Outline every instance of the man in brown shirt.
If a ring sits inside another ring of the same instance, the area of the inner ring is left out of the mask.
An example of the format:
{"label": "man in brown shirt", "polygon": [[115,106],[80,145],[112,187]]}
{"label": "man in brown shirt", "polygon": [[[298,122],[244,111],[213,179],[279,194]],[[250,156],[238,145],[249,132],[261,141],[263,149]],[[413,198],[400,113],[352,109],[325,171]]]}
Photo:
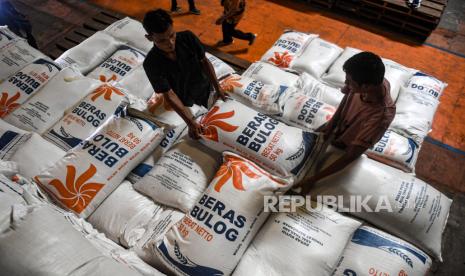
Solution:
{"label": "man in brown shirt", "polygon": [[361,52],[348,59],[343,66],[346,76],[345,86],[341,90],[345,95],[332,119],[318,130],[323,133],[326,142],[330,142],[334,146],[345,151],[343,155],[333,163],[313,176],[302,181],[302,194],[307,194],[312,184],[325,177],[335,173],[343,169],[379,141],[391,123],[395,115],[395,104],[390,95],[390,84],[384,77],[385,69],[384,65],[380,57],[370,52]]}

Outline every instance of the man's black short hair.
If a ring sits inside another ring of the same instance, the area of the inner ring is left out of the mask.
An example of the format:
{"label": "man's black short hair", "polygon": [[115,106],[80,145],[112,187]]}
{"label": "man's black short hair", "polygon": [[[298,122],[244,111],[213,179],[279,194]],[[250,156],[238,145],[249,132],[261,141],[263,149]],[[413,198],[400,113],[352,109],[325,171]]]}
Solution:
{"label": "man's black short hair", "polygon": [[362,52],[353,56],[346,61],[343,66],[343,70],[352,77],[353,80],[359,85],[367,84],[368,85],[381,85],[384,79],[385,69],[384,64],[379,56],[371,52]]}
{"label": "man's black short hair", "polygon": [[157,10],[153,10],[146,13],[143,20],[143,26],[147,33],[162,33],[166,31],[173,23],[173,21],[169,13],[162,9],[155,9]]}

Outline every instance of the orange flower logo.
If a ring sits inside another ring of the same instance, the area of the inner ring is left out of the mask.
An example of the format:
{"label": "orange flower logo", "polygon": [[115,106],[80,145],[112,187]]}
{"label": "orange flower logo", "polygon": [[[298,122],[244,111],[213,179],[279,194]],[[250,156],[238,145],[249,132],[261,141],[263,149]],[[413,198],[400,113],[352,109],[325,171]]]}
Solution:
{"label": "orange flower logo", "polygon": [[227,156],[226,158],[227,162],[224,162],[220,168],[217,172],[214,178],[215,179],[219,178],[216,183],[214,187],[215,191],[219,192],[225,183],[232,177],[233,187],[238,190],[245,191],[244,187],[242,183],[242,174],[244,174],[248,177],[253,179],[257,179],[261,177],[261,175],[256,174],[249,168],[248,164],[241,159],[237,157],[233,156]]}
{"label": "orange flower logo", "polygon": [[9,96],[7,92],[2,92],[2,95],[0,101],[0,118],[3,118],[17,108],[20,104],[15,102],[15,101],[19,99],[20,95],[20,94],[18,91],[15,95],[8,99],[8,95]]}
{"label": "orange flower logo", "polygon": [[233,92],[234,87],[239,87],[237,88],[244,87],[242,86],[244,85],[237,81],[241,80],[241,77],[239,76],[232,75],[230,76],[229,76],[225,79],[222,81],[220,85],[222,90],[229,92]]}
{"label": "orange flower logo", "polygon": [[234,126],[229,124],[222,121],[224,119],[231,118],[235,113],[234,111],[226,112],[217,114],[219,107],[215,106],[201,119],[200,123],[205,129],[202,135],[205,139],[208,139],[213,141],[218,142],[218,134],[217,127],[224,131],[228,132],[232,132],[236,130],[239,126]]}
{"label": "orange flower logo", "polygon": [[289,67],[290,64],[293,58],[287,51],[286,51],[281,54],[278,52],[274,52],[274,57],[269,58],[268,61],[269,61],[273,63],[278,67],[285,68]]}
{"label": "orange flower logo", "polygon": [[[60,179],[54,179],[49,182],[59,193],[58,200],[64,204],[65,206],[79,214],[83,211],[101,189],[103,188],[104,184],[100,183],[86,182],[94,176],[97,170],[95,166],[92,163],[89,168],[76,179],[76,170],[74,166],[70,165],[67,166],[66,185],[64,185]],[[43,186],[40,182],[37,176],[35,178],[37,182]]]}
{"label": "orange flower logo", "polygon": [[331,106],[327,106],[322,109],[328,112],[328,113],[325,118],[328,122],[330,120],[336,111],[336,108]]}
{"label": "orange flower logo", "polygon": [[103,84],[94,90],[91,94],[92,95],[91,100],[94,101],[103,95],[104,99],[110,101],[111,101],[111,97],[113,93],[123,96],[124,94],[116,88],[112,86],[105,84]]}
{"label": "orange flower logo", "polygon": [[99,78],[100,81],[106,83],[106,82],[115,81],[117,80],[117,77],[114,73],[107,81],[106,77],[104,75],[100,75]]}
{"label": "orange flower logo", "polygon": [[171,105],[166,101],[165,100],[163,95],[162,94],[154,93],[147,103],[149,107],[149,109],[148,109],[150,113],[155,113],[155,112],[159,107],[163,107],[166,111],[173,111],[173,109]]}

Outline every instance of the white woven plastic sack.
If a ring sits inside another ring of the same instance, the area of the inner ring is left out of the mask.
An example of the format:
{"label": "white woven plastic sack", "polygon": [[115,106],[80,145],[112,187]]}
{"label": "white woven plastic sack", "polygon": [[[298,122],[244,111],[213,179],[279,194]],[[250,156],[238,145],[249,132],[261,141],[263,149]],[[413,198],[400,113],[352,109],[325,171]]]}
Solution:
{"label": "white woven plastic sack", "polygon": [[21,130],[7,123],[0,119],[0,160],[4,160],[6,161],[10,160],[15,152],[22,147],[22,146],[31,136],[31,134]]}
{"label": "white woven plastic sack", "polygon": [[284,122],[288,124],[302,129],[308,131],[314,131],[331,119],[336,110],[336,108],[330,105],[324,103],[312,97],[311,97],[299,92],[286,95],[280,99],[280,102],[282,113],[279,118]]}
{"label": "white woven plastic sack", "polygon": [[221,161],[221,155],[203,145],[199,142],[186,137],[175,144],[155,163],[153,169],[148,173],[139,181],[134,186],[136,190],[150,197],[156,202],[188,212],[195,204],[213,178]]}
{"label": "white woven plastic sack", "polygon": [[[173,128],[185,123],[184,121],[172,107],[164,98],[163,94],[157,93],[153,93],[152,97],[151,97],[147,103],[147,111],[152,114],[155,118],[161,122],[173,127]],[[197,116],[201,112],[202,108],[195,104],[193,106],[188,108],[193,116]]]}
{"label": "white woven plastic sack", "polygon": [[186,124],[182,124],[177,127],[169,131],[161,141],[159,145],[155,149],[146,159],[135,168],[130,173],[126,178],[133,184],[137,182],[143,177],[152,169],[154,165],[161,157],[176,141],[185,135],[187,135],[187,128]]}
{"label": "white woven plastic sack", "polygon": [[232,98],[258,111],[268,115],[280,114],[279,102],[278,101],[282,94],[286,94],[289,88],[285,86],[281,86],[266,84],[248,77],[236,75],[231,75],[224,79],[220,84],[223,90],[229,93]]}
{"label": "white woven plastic sack", "polygon": [[427,275],[432,262],[429,256],[414,246],[400,239],[374,228],[366,226],[362,226],[355,233],[351,241],[345,249],[337,268],[332,275],[338,276],[355,275],[377,275],[422,276]]}
{"label": "white woven plastic sack", "polygon": [[26,206],[18,204],[13,206],[11,216],[10,226],[7,231],[2,231],[0,235],[0,266],[3,274],[8,275],[94,275],[113,275],[117,276],[128,275],[139,275],[127,267],[103,255],[64,219],[62,215],[48,205],[40,205]]}
{"label": "white woven plastic sack", "polygon": [[23,129],[41,134],[45,132],[59,120],[63,117],[65,111],[71,108],[98,86],[102,83],[101,82],[90,78],[83,77],[81,73],[74,66],[65,68],[61,71],[41,89],[42,90],[28,100],[18,108],[4,118],[4,120],[14,125]]}
{"label": "white woven plastic sack", "polygon": [[126,76],[119,81],[120,86],[125,88],[127,91],[133,95],[146,100],[150,99],[154,92],[154,90],[144,70],[143,66],[139,66]]}
{"label": "white woven plastic sack", "polygon": [[145,52],[149,52],[153,46],[153,42],[149,41],[145,36],[146,32],[142,25],[139,21],[127,17],[113,23],[104,30],[104,32],[122,41],[126,42],[130,45],[135,47]]}
{"label": "white woven plastic sack", "polygon": [[395,102],[398,96],[400,88],[405,86],[407,82],[410,78],[415,72],[415,70],[404,66],[397,63],[391,60],[387,59],[382,59],[385,66],[385,73],[384,78],[388,80],[390,84],[390,94],[393,101]]}
{"label": "white woven plastic sack", "polygon": [[283,33],[279,38],[267,52],[262,56],[260,60],[264,62],[268,62],[276,66],[284,69],[291,68],[296,56],[298,56],[307,43],[319,36],[314,34],[308,34],[300,32],[290,30]]}
{"label": "white woven plastic sack", "polygon": [[86,74],[102,63],[116,51],[123,43],[117,40],[113,37],[102,31],[99,31],[94,34],[76,46],[66,51],[54,61],[57,63],[63,68],[75,63],[81,73]]}
{"label": "white woven plastic sack", "polygon": [[[370,159],[363,155],[342,171],[319,181],[311,192],[312,195],[343,195],[343,206],[348,209],[351,205],[351,195],[361,197],[358,201],[365,200],[369,209],[359,208],[361,212],[353,212],[352,215],[363,219],[421,248],[439,260],[441,260],[441,248],[442,234],[447,221],[450,207],[452,201],[443,194],[428,184],[412,175]],[[330,159],[327,164],[335,161]]]}
{"label": "white woven plastic sack", "polygon": [[336,45],[320,38],[316,38],[311,41],[305,47],[298,56],[294,60],[291,68],[299,72],[305,72],[319,79],[327,70],[343,51],[343,49]]}
{"label": "white woven plastic sack", "polygon": [[410,91],[414,91],[420,94],[429,96],[438,101],[442,94],[443,90],[447,87],[447,83],[441,81],[431,76],[421,72],[416,72],[408,81],[407,87]]}
{"label": "white woven plastic sack", "polygon": [[349,47],[346,47],[342,53],[334,62],[328,70],[326,74],[322,76],[322,80],[327,83],[337,88],[341,88],[344,86],[345,78],[345,73],[343,70],[343,64],[350,58],[357,53],[361,52],[361,50]]}
{"label": "white woven plastic sack", "polygon": [[374,275],[427,275],[431,264],[431,259],[421,250],[406,242],[393,236],[370,227],[364,226],[356,232],[351,242],[346,249],[344,255],[341,259],[342,262],[333,275],[363,275],[367,274]]}
{"label": "white woven plastic sack", "polygon": [[119,48],[112,56],[107,59],[101,64],[89,73],[87,76],[96,79],[100,80],[104,82],[115,81],[119,81],[128,75],[132,72],[139,66],[142,64],[145,58],[145,54],[140,51],[125,45]]}
{"label": "white woven plastic sack", "polygon": [[162,211],[160,206],[157,205],[151,200],[136,191],[129,181],[125,181],[115,189],[90,216],[88,220],[95,228],[104,233],[110,239],[128,248],[135,245],[145,232],[145,228],[153,216]]}
{"label": "white woven plastic sack", "polygon": [[124,117],[113,119],[77,147],[71,150],[59,161],[53,166],[34,178],[39,185],[62,206],[85,218],[89,216],[105,199],[108,195],[120,185],[128,173],[150,154],[159,143],[164,134],[162,129],[158,128],[153,124],[146,121],[129,117]]}
{"label": "white woven plastic sack", "polygon": [[283,193],[290,188],[291,183],[281,178],[269,174],[250,161],[234,154],[224,152],[224,162],[209,186],[189,213],[166,233],[161,243],[154,249],[173,273],[180,275],[230,275],[249,244],[270,213],[264,213],[263,196],[275,196]]}
{"label": "white woven plastic sack", "polygon": [[389,128],[391,128],[407,137],[413,138],[417,144],[421,144],[425,136],[430,132],[435,113],[439,104],[439,101],[427,95],[418,93],[417,91],[407,88],[401,87],[400,93],[396,105],[396,114]]}
{"label": "white woven plastic sack", "polygon": [[235,70],[230,66],[226,63],[217,57],[207,52],[205,54],[208,59],[212,65],[214,69],[217,79],[221,79],[225,77],[234,73],[235,73]]}
{"label": "white woven plastic sack", "polygon": [[319,144],[318,135],[310,132],[305,132],[300,129],[288,126],[263,114],[259,113],[236,101],[232,100],[225,101],[217,101],[207,114],[203,115],[200,120],[201,125],[206,129],[200,141],[210,148],[220,152],[227,150],[240,154],[263,167],[270,172],[284,176],[294,176],[298,178],[312,165],[312,158],[315,152],[314,148]]}
{"label": "white woven plastic sack", "polygon": [[234,275],[261,275],[265,276],[272,275],[330,275],[349,240],[361,223],[353,219],[344,216],[324,206],[313,203],[311,211],[301,207],[292,213],[276,213],[272,214],[250,245],[235,270]]}
{"label": "white woven plastic sack", "polygon": [[340,90],[327,85],[321,82],[314,77],[304,72],[300,76],[295,85],[297,88],[296,92],[300,92],[305,94],[320,101],[335,107],[339,106],[340,102],[341,102],[344,95]]}
{"label": "white woven plastic sack", "polygon": [[48,81],[56,75],[61,70],[58,66],[52,62],[44,59],[38,59],[26,66],[7,79],[2,83],[0,83],[0,90],[1,94],[0,103],[0,118],[3,118],[12,112],[25,102],[29,98],[37,93],[40,89],[46,85]]}
{"label": "white woven plastic sack", "polygon": [[22,38],[18,36],[9,29],[8,26],[0,26],[0,50],[5,47],[9,47],[7,46],[14,43],[18,40],[22,40]]}
{"label": "white woven plastic sack", "polygon": [[9,43],[1,49],[0,54],[0,83],[5,80],[16,72],[23,68],[27,65],[40,58],[49,60],[51,60],[38,50],[29,45],[26,40],[20,39],[13,42],[14,43]]}
{"label": "white woven plastic sack", "polygon": [[65,155],[64,151],[53,144],[44,139],[39,135],[33,132],[30,137],[14,154],[10,160],[16,162],[19,166],[20,174],[28,178],[31,178],[38,174],[49,167],[52,166]]}
{"label": "white woven plastic sack", "polygon": [[402,136],[389,129],[388,129],[380,140],[370,149],[366,151],[367,156],[375,160],[408,172],[414,171],[419,151],[419,147],[413,139]]}
{"label": "white woven plastic sack", "polygon": [[114,117],[120,116],[129,103],[129,100],[121,89],[108,84],[101,84],[76,105],[65,114],[66,115],[44,134],[44,138],[66,151],[77,146],[84,140],[91,136],[96,130]]}
{"label": "white woven plastic sack", "polygon": [[280,86],[286,86],[291,87],[295,85],[299,77],[295,74],[287,72],[277,67],[267,63],[263,62],[255,62],[249,66],[247,70],[241,75],[244,77],[248,77],[262,82],[262,83],[275,85]]}
{"label": "white woven plastic sack", "polygon": [[0,175],[4,175],[6,177],[10,179],[14,176],[19,173],[19,167],[17,163],[12,161],[6,161],[0,160]]}

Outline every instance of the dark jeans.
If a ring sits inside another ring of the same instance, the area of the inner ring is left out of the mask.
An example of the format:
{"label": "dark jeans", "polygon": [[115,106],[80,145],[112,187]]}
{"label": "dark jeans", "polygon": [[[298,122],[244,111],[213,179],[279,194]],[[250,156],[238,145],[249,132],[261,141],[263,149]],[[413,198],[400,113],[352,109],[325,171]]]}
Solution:
{"label": "dark jeans", "polygon": [[[194,0],[188,0],[189,8],[189,10],[196,10],[195,4]],[[176,10],[177,6],[177,0],[171,0],[171,9],[172,11]]]}
{"label": "dark jeans", "polygon": [[234,28],[236,27],[238,23],[229,23],[225,21],[222,23],[223,41],[223,42],[228,43],[232,42],[233,38],[237,38],[242,40],[246,40],[250,41],[253,37],[253,34],[249,32],[250,33],[246,33]]}

